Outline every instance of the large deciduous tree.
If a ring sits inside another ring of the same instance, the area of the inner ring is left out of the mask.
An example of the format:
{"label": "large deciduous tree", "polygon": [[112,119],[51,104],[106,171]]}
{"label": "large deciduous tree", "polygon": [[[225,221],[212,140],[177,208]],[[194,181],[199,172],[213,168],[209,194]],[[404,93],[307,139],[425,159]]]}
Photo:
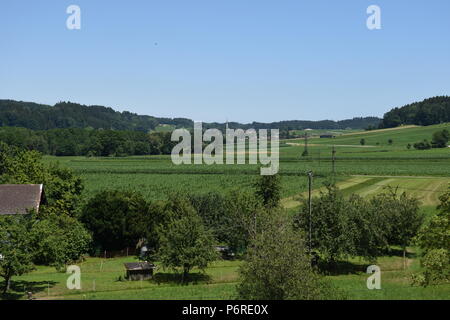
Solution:
{"label": "large deciduous tree", "polygon": [[27,217],[18,215],[0,217],[0,275],[4,280],[3,289],[3,293],[5,293],[9,290],[12,276],[19,276],[32,270],[34,266],[32,262],[33,258],[32,249],[29,244],[29,220]]}
{"label": "large deciduous tree", "polygon": [[217,257],[217,253],[214,248],[214,240],[212,235],[204,226],[202,220],[188,200],[180,197],[174,197],[170,200],[171,204],[168,211],[169,219],[159,228],[158,233],[160,241],[160,246],[158,255],[162,264],[166,268],[170,268],[176,271],[181,270],[182,278],[182,282],[186,281],[192,268],[197,267],[204,270],[210,262],[214,261]]}
{"label": "large deciduous tree", "polygon": [[81,216],[81,220],[92,233],[94,244],[97,248],[105,250],[119,250],[128,247],[135,247],[140,239],[156,236],[152,233],[154,226],[152,220],[153,216],[149,211],[149,206],[141,194],[130,191],[106,190],[98,193],[91,198],[85,205]]}
{"label": "large deciduous tree", "polygon": [[320,279],[311,266],[311,261],[304,235],[293,230],[291,221],[278,212],[273,212],[266,225],[251,242],[244,264],[240,267],[240,282],[237,289],[239,298],[249,300],[294,300],[337,298],[334,289]]}

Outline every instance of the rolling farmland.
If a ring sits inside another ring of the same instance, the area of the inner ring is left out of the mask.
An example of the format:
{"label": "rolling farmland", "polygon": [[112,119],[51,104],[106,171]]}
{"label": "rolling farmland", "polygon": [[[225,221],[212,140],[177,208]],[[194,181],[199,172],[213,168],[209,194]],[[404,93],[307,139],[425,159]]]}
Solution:
{"label": "rolling farmland", "polygon": [[[313,170],[315,176],[314,189],[320,188],[325,180],[335,179],[340,187],[348,194],[353,192],[365,197],[380,193],[386,186],[399,187],[399,191],[419,196],[425,206],[435,205],[439,194],[445,191],[450,180],[450,149],[408,150],[406,144],[425,139],[429,139],[434,131],[444,128],[450,129],[450,124],[425,127],[408,126],[401,128],[349,133],[332,139],[309,138],[309,157],[300,157],[304,149],[303,140],[287,140],[280,148],[280,172],[283,188],[282,192],[283,198],[291,198],[307,190],[306,171]],[[55,157],[47,156],[46,161],[58,161],[64,166],[70,167],[83,178],[86,187],[85,194],[88,197],[98,190],[109,188],[138,190],[150,200],[165,199],[171,192],[202,193],[211,191],[224,192],[235,189],[249,189],[257,178],[259,173],[259,165],[173,165],[169,156],[142,156],[115,158]],[[335,175],[332,174],[332,163],[331,154],[333,144],[336,150],[335,161]],[[366,140],[366,145],[362,146],[358,143],[362,137]],[[392,145],[388,145],[389,138],[393,140]],[[374,145],[379,141],[380,145]]]}
{"label": "rolling farmland", "polygon": [[[307,187],[306,171],[314,170],[313,197],[325,189],[324,182],[333,180],[346,196],[355,194],[368,199],[391,188],[418,198],[424,211],[428,216],[434,212],[440,195],[448,189],[450,181],[450,148],[420,151],[406,148],[406,144],[425,139],[429,139],[433,132],[442,128],[450,128],[450,124],[425,127],[411,126],[393,129],[345,133],[333,139],[313,138],[309,140],[309,154],[306,158],[301,156],[304,149],[303,140],[285,140],[280,150],[280,171],[282,186],[282,205],[291,212],[296,212],[300,203],[299,198],[307,196]],[[46,156],[45,161],[58,161],[63,165],[71,168],[82,177],[85,184],[84,196],[88,198],[98,191],[109,188],[140,191],[148,200],[166,199],[172,192],[191,193],[226,192],[233,190],[250,190],[259,173],[258,165],[173,165],[169,156],[148,156],[113,158],[61,157],[57,158]],[[132,282],[119,281],[123,273],[123,262],[135,258],[130,257],[109,259],[90,258],[81,264],[85,286],[81,291],[72,293],[64,287],[65,274],[56,273],[52,267],[39,267],[36,271],[18,278],[34,285],[39,299],[231,299],[236,295],[235,289],[240,261],[218,261],[206,269],[206,278],[200,278],[194,285],[181,288],[178,284],[165,281],[163,285],[156,281]],[[357,258],[351,261],[354,271],[326,277],[338,287],[346,290],[350,299],[448,299],[449,286],[410,287],[410,275],[421,268],[416,247],[408,247],[407,269],[403,271],[403,261],[400,255],[381,256],[377,263],[383,270],[383,289],[373,293],[365,288],[366,275],[364,269],[368,262]],[[335,172],[333,176],[331,153],[333,144],[336,151]],[[170,271],[159,270],[160,276],[170,277]],[[359,145],[362,137],[367,141],[365,146]],[[392,146],[387,143],[389,139],[393,140]],[[27,288],[17,289],[18,294]]]}

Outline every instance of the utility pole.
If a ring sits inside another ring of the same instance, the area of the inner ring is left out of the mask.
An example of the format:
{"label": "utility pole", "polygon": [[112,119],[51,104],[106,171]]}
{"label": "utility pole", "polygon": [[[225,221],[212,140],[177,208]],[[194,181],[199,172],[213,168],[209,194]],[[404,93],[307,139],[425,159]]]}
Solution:
{"label": "utility pole", "polygon": [[308,135],[306,131],[305,132],[305,152],[307,156],[308,154]]}
{"label": "utility pole", "polygon": [[336,152],[334,144],[332,147],[332,174],[335,175],[335,156]]}
{"label": "utility pole", "polygon": [[305,132],[304,138],[305,142],[305,146],[304,150],[302,154],[303,157],[308,156],[308,136],[306,130]]}
{"label": "utility pole", "polygon": [[308,189],[309,217],[309,251],[311,257],[312,251],[312,187],[313,173],[314,172],[310,171],[308,173]]}

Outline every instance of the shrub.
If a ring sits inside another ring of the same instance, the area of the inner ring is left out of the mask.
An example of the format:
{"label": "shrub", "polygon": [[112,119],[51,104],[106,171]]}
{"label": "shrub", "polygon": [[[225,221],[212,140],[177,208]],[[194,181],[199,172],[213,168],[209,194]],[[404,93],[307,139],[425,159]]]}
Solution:
{"label": "shrub", "polygon": [[428,150],[432,148],[432,146],[426,139],[421,142],[414,143],[414,148],[418,150]]}

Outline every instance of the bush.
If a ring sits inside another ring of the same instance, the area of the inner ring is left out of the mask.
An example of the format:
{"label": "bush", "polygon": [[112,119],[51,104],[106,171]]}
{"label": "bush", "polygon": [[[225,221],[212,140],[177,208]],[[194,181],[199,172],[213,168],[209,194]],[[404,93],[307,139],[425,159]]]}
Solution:
{"label": "bush", "polygon": [[433,135],[432,141],[431,143],[433,148],[446,148],[448,147],[448,143],[450,138],[450,134],[448,130],[444,129],[445,130],[435,132]]}
{"label": "bush", "polygon": [[414,148],[418,150],[428,150],[432,148],[432,145],[425,139],[424,141],[420,142],[414,143]]}

